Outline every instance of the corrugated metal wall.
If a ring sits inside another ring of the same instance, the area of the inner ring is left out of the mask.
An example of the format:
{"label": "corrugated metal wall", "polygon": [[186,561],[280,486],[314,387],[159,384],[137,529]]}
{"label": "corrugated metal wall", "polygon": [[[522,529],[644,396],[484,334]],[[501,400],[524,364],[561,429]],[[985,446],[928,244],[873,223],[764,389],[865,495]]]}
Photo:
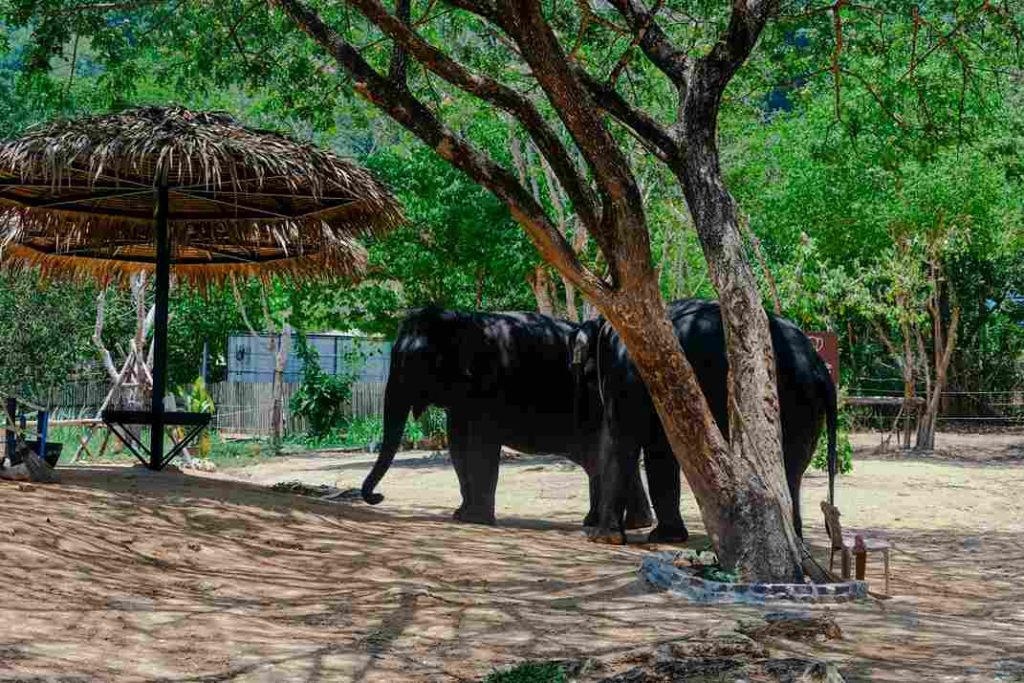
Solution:
{"label": "corrugated metal wall", "polygon": [[[332,375],[355,373],[356,381],[365,383],[386,382],[388,374],[391,342],[387,341],[340,334],[309,334],[306,339],[317,350],[323,370]],[[266,335],[231,335],[228,340],[227,381],[237,383],[261,383],[272,382],[276,359],[270,351],[270,337]],[[285,382],[296,383],[301,380],[302,364],[296,353],[294,339],[285,369]]]}

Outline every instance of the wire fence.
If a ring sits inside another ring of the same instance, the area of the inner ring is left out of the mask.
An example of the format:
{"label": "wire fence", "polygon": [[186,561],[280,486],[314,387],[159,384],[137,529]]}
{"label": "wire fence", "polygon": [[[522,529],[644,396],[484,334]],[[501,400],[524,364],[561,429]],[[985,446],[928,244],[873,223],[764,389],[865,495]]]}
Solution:
{"label": "wire fence", "polygon": [[[945,429],[955,429],[959,426],[974,428],[1024,426],[1024,389],[993,391],[972,391],[954,390],[942,392],[939,396],[939,409],[937,420]],[[854,428],[873,429],[891,427],[897,423],[916,422],[917,410],[902,408],[899,401],[891,402],[887,405],[881,405],[881,400],[879,405],[866,405],[850,406],[845,409],[848,418]],[[887,387],[870,387],[862,385],[847,390],[847,397],[877,397],[881,399],[901,399],[904,395],[904,390],[892,388],[891,382]],[[926,387],[915,387],[915,396],[921,401],[926,395]],[[868,381],[872,378],[860,378]]]}
{"label": "wire fence", "polygon": [[[220,382],[209,385],[208,389],[215,406],[215,412],[212,427],[224,433],[246,435],[268,435],[272,432],[273,401],[273,383],[252,383]],[[110,390],[110,385],[102,383],[77,383],[66,385],[48,392],[46,405],[50,407],[53,419],[62,420],[97,416]],[[384,382],[357,382],[352,385],[352,394],[343,411],[349,417],[378,417],[383,415]],[[284,383],[282,394],[283,419],[286,433],[303,433],[307,427],[305,420],[292,412],[290,405],[292,397],[300,385],[296,383]],[[117,397],[110,405],[118,405]],[[144,404],[141,409],[149,408]]]}
{"label": "wire fence", "polygon": [[[938,421],[944,429],[1024,426],[1024,390],[983,392],[973,391],[950,391],[941,393]],[[269,382],[225,382],[210,384],[209,390],[215,405],[214,427],[222,432],[234,434],[267,435],[271,432],[273,402],[273,384]],[[850,405],[842,408],[852,429],[885,430],[916,422],[916,410],[901,410],[900,402],[890,400],[901,398],[903,391],[889,388],[871,389],[862,386],[847,392],[847,397],[891,399],[884,405]],[[74,419],[96,417],[111,387],[104,382],[68,383],[38,398],[38,402],[51,407],[55,419]],[[348,417],[379,417],[383,415],[385,382],[357,382],[352,385],[352,395],[344,410]],[[292,413],[290,406],[291,398],[299,387],[299,383],[285,383],[283,387],[283,416],[286,433],[303,433],[307,426],[302,418]]]}

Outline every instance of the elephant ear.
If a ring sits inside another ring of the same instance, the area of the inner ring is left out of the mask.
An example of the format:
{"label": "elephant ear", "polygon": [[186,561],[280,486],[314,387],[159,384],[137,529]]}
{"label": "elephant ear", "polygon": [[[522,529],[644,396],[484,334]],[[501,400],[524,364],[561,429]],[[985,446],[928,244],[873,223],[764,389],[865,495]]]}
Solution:
{"label": "elephant ear", "polygon": [[594,417],[591,413],[591,393],[597,388],[596,363],[597,346],[604,321],[599,319],[585,322],[574,333],[571,339],[571,369],[574,383],[573,392],[573,409],[575,423],[578,429],[582,429]]}
{"label": "elephant ear", "polygon": [[486,330],[478,325],[468,325],[460,331],[458,342],[458,374],[461,379],[469,382],[474,392],[487,397],[499,388],[500,381],[500,359],[492,341],[488,336]]}

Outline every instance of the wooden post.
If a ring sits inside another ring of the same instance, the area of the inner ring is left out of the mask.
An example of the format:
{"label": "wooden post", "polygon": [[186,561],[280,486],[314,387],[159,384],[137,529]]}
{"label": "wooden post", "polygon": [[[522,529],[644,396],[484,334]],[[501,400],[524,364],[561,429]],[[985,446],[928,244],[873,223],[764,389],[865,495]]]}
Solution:
{"label": "wooden post", "polygon": [[9,462],[13,463],[15,454],[16,444],[15,432],[14,430],[16,417],[17,403],[17,398],[9,397],[6,404],[7,419],[6,421],[7,429],[5,433],[6,455]]}
{"label": "wooden post", "polygon": [[154,360],[152,394],[152,426],[149,470],[161,470],[164,448],[164,397],[166,393],[167,367],[167,337],[171,249],[168,231],[168,219],[169,201],[167,183],[164,179],[157,189],[156,224],[156,295],[154,325]]}
{"label": "wooden post", "polygon": [[862,535],[856,535],[853,549],[853,553],[855,558],[855,578],[860,581],[865,580],[866,570],[866,561],[867,551]]}
{"label": "wooden post", "polygon": [[47,442],[49,422],[49,411],[38,411],[37,427],[39,436],[39,457],[46,461]]}

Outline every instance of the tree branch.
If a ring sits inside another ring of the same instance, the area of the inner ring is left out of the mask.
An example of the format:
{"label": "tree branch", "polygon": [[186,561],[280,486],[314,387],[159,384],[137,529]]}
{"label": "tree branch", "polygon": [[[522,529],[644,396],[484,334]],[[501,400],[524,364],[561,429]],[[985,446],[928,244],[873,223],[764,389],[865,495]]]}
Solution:
{"label": "tree branch", "polygon": [[515,219],[520,222],[541,254],[592,298],[598,299],[608,295],[607,287],[601,280],[582,266],[573,250],[550,220],[543,209],[509,171],[446,127],[437,116],[406,90],[398,87],[371,67],[353,46],[323,22],[319,16],[299,0],[269,0],[282,9],[291,20],[334,58],[352,77],[357,91],[450,162],[505,202]]}
{"label": "tree branch", "polygon": [[601,81],[589,73],[581,66],[576,66],[576,75],[585,85],[599,107],[605,111],[620,123],[630,129],[649,151],[667,163],[681,155],[683,150],[682,145],[664,126],[644,111],[631,105],[612,85]]}
{"label": "tree branch", "polygon": [[661,6],[658,2],[654,11],[648,10],[641,0],[609,0],[612,4],[626,20],[633,31],[637,43],[650,61],[669,78],[679,91],[685,92],[691,64],[690,60],[684,52],[676,47],[655,20],[655,14]]}
{"label": "tree branch", "polygon": [[410,53],[426,68],[451,84],[505,111],[517,119],[531,136],[540,152],[545,156],[573,203],[582,221],[589,225],[596,225],[598,221],[597,201],[592,190],[577,173],[574,164],[555,132],[530,100],[522,94],[492,78],[471,72],[425,40],[410,28],[408,24],[389,14],[377,0],[349,0],[366,18]]}

